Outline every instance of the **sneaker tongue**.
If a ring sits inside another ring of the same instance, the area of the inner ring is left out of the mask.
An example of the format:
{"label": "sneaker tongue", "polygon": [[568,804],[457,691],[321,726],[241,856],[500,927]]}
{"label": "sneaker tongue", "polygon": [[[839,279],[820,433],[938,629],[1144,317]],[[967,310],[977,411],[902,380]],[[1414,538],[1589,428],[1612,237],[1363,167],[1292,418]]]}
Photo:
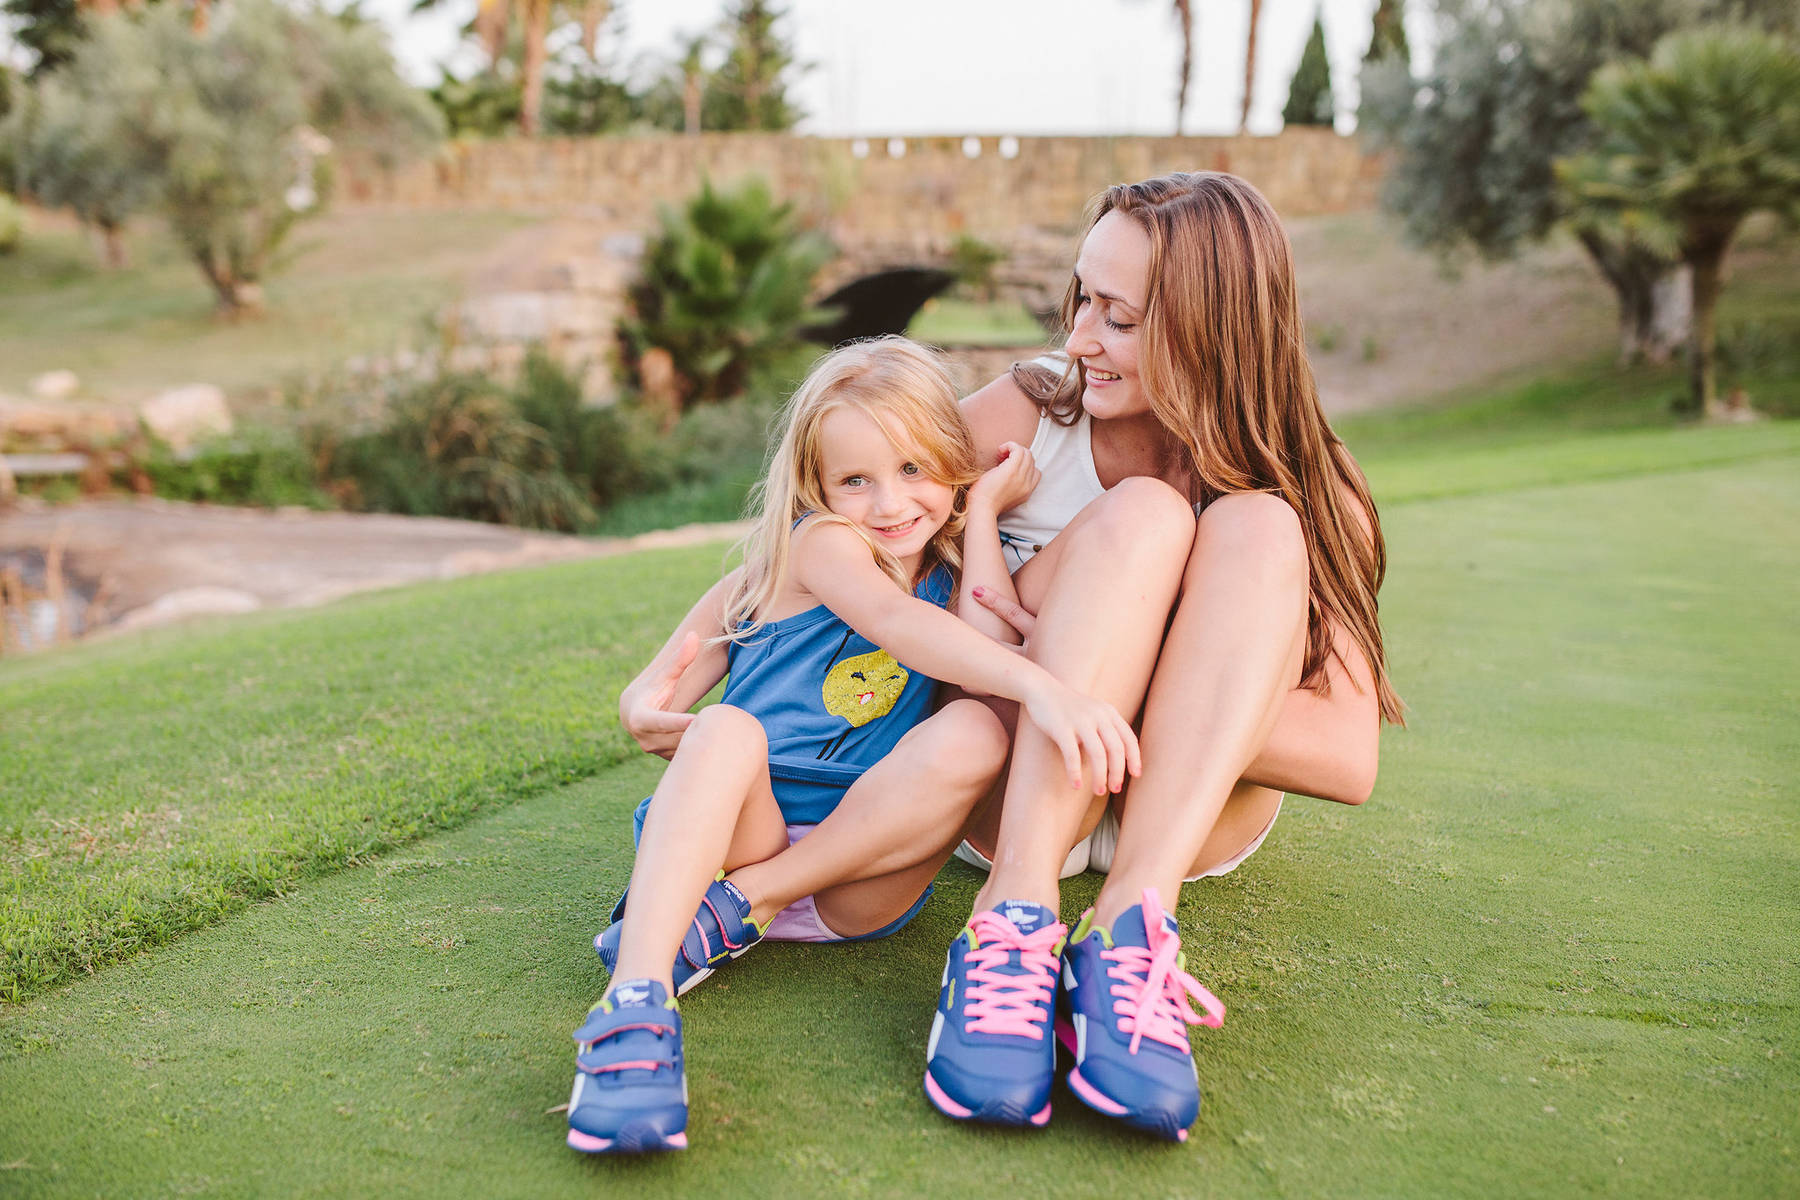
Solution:
{"label": "sneaker tongue", "polygon": [[631,980],[616,985],[609,996],[616,1009],[633,1008],[659,1008],[665,1005],[667,998],[666,991],[660,983],[652,980]]}
{"label": "sneaker tongue", "polygon": [[1013,924],[1021,934],[1031,934],[1057,922],[1057,913],[1045,906],[1033,902],[1009,900],[997,905],[994,910]]}
{"label": "sneaker tongue", "polygon": [[[1141,946],[1150,945],[1142,905],[1135,905],[1123,911],[1114,922],[1110,930],[1114,943]],[[1178,926],[1172,914],[1165,912],[1161,914],[1161,929],[1169,933],[1179,933]]]}

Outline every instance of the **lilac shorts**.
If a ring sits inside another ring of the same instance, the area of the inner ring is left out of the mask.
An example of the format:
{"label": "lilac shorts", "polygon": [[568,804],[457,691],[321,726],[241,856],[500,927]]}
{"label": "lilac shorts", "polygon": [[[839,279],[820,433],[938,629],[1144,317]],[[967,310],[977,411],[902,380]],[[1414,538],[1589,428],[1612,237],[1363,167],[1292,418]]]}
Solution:
{"label": "lilac shorts", "polygon": [[[902,916],[875,931],[855,936],[845,936],[830,929],[819,916],[813,896],[802,898],[776,914],[771,920],[764,935],[764,940],[814,943],[866,941],[887,937],[901,929],[917,915],[933,891],[934,885],[928,885],[924,891]],[[815,826],[808,824],[791,824],[786,827],[791,845],[810,833]]]}

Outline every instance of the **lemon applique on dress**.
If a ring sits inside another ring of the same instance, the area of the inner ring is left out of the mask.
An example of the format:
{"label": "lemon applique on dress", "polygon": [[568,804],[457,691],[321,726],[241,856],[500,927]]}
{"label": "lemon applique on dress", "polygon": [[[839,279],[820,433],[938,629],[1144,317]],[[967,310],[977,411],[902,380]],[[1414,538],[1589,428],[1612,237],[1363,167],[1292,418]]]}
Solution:
{"label": "lemon applique on dress", "polygon": [[823,703],[828,712],[845,720],[855,729],[889,713],[898,701],[908,680],[908,672],[888,653],[880,649],[842,660],[834,665],[825,678],[822,689]]}

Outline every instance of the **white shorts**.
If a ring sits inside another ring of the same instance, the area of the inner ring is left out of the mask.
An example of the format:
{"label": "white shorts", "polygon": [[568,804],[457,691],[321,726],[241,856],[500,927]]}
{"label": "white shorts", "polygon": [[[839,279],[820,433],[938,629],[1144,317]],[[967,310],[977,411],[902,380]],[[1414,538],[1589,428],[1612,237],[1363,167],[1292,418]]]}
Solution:
{"label": "white shorts", "polygon": [[[1117,843],[1120,824],[1115,810],[1109,804],[1094,831],[1071,850],[1060,871],[1059,878],[1067,878],[1087,870],[1105,873],[1110,870]],[[1193,876],[1186,877],[1185,882],[1193,882],[1203,878],[1223,876],[1232,872],[1259,849],[1272,829],[1286,796],[1282,796],[1268,822],[1250,843],[1238,854],[1208,870]],[[992,862],[965,839],[954,851],[954,857],[986,871],[992,871]]]}

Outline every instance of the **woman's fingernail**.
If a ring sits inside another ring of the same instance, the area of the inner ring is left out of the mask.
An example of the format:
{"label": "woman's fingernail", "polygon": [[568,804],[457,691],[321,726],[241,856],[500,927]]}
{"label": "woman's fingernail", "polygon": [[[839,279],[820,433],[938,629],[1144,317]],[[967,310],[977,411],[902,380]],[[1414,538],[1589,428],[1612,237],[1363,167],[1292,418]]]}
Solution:
{"label": "woman's fingernail", "polygon": [[975,598],[984,598],[988,591],[983,587],[978,586],[973,589],[972,593]]}

